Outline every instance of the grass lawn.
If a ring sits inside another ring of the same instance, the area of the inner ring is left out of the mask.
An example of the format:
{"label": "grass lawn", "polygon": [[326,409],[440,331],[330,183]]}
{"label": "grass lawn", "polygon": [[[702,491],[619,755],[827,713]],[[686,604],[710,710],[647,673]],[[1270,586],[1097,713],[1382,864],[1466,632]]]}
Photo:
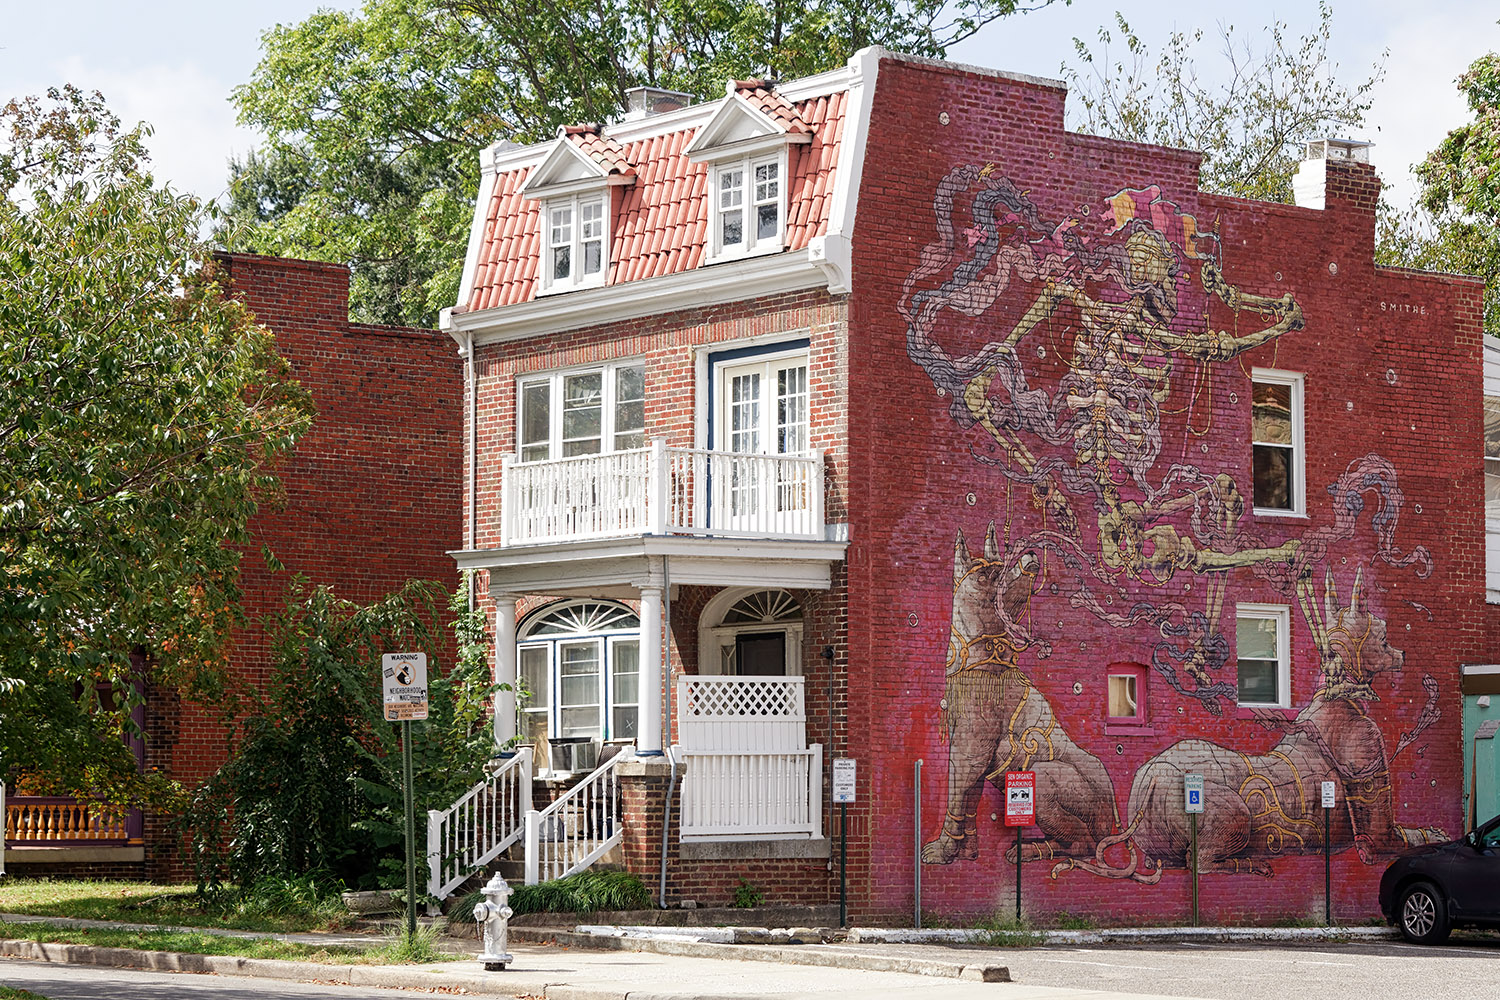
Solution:
{"label": "grass lawn", "polygon": [[29,991],[4,986],[0,984],[0,1000],[47,1000],[47,998]]}
{"label": "grass lawn", "polygon": [[[157,930],[135,931],[116,929],[73,929],[44,924],[22,924],[0,923],[0,938],[174,952],[203,955],[293,960],[345,965],[375,965],[408,964],[455,959],[461,956],[441,954],[433,947],[431,938],[419,934],[416,947],[408,950],[399,936],[372,940],[372,947],[367,949],[342,946],[319,946],[283,941],[272,938],[238,938],[186,931]],[[0,1000],[12,1000],[9,996],[0,993]]]}
{"label": "grass lawn", "polygon": [[265,897],[244,898],[232,891],[210,896],[199,896],[192,886],[156,884],[126,881],[7,878],[0,882],[0,911],[40,916],[93,919],[195,927],[221,927],[254,931],[286,932],[346,929],[352,922],[352,917],[337,899],[280,906]]}

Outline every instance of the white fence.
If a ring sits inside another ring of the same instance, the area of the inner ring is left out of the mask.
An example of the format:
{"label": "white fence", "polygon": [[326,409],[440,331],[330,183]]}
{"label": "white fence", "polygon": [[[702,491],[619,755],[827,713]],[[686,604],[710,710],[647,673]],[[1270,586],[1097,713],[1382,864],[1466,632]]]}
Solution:
{"label": "white fence", "polygon": [[497,857],[523,835],[525,817],[532,807],[533,751],[531,747],[523,747],[497,770],[472,788],[448,809],[429,811],[427,837],[428,893],[438,899],[445,899],[474,872]]}
{"label": "white fence", "polygon": [[678,678],[677,699],[681,746],[674,750],[686,765],[681,802],[681,839],[737,839],[818,838],[822,836],[822,747],[806,745],[805,678],[687,675]]}
{"label": "white fence", "polygon": [[617,764],[632,754],[621,753],[613,756],[544,810],[528,812],[525,817],[525,882],[529,885],[560,878],[585,869],[622,840]]}
{"label": "white fence", "polygon": [[742,751],[758,752],[804,750],[806,746],[805,678],[798,676],[751,677],[704,675],[682,675],[678,677],[677,696],[678,723],[682,746],[685,750]]}
{"label": "white fence", "polygon": [[507,455],[502,464],[502,546],[566,540],[663,533],[821,539],[824,535],[822,454],[818,450],[802,455],[752,455],[693,449],[669,449],[663,440],[654,440],[647,449],[525,463]]}
{"label": "white fence", "polygon": [[761,753],[675,750],[686,765],[680,810],[682,840],[705,839],[781,839],[822,837],[822,746],[817,744],[805,750]]}

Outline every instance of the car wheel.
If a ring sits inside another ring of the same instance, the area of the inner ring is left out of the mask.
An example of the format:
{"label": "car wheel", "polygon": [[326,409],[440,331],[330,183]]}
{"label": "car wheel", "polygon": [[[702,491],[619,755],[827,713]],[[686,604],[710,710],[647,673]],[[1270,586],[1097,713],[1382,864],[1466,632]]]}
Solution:
{"label": "car wheel", "polygon": [[1401,932],[1408,941],[1420,944],[1435,944],[1446,940],[1451,929],[1443,896],[1436,886],[1429,882],[1418,882],[1404,891],[1398,911],[1398,920]]}

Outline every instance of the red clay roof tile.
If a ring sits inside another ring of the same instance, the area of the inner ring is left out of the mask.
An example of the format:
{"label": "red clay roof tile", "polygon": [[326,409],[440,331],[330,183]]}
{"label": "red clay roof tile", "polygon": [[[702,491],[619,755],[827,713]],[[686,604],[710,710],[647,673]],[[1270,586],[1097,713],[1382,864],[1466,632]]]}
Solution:
{"label": "red clay roof tile", "polygon": [[[689,162],[682,152],[695,130],[685,129],[623,144],[592,126],[573,126],[563,132],[567,139],[613,174],[635,175],[635,182],[622,189],[611,220],[609,284],[692,270],[703,262],[707,235],[707,164]],[[811,239],[826,232],[830,199],[843,131],[847,93],[839,92],[793,104],[758,80],[739,84],[737,93],[791,132],[809,133],[812,141],[789,147],[785,247],[789,251],[804,250]],[[505,172],[496,179],[475,264],[473,288],[465,307],[476,310],[528,301],[535,297],[541,242],[540,202],[523,199],[517,193],[530,170],[524,168]]]}

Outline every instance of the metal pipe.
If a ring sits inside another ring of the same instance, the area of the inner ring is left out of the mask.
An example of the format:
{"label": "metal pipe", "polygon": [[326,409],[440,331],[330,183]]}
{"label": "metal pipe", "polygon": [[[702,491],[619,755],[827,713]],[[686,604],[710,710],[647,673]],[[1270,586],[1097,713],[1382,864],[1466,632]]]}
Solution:
{"label": "metal pipe", "polygon": [[[464,336],[465,374],[465,391],[468,408],[468,443],[469,472],[467,483],[469,515],[467,529],[466,547],[472,550],[477,545],[477,376],[475,364],[473,332],[466,332]],[[472,572],[468,582],[468,609],[472,612],[477,604]]]}
{"label": "metal pipe", "polygon": [[672,644],[671,611],[672,606],[669,563],[670,557],[664,555],[662,559],[663,573],[663,623],[665,634],[662,644],[663,683],[664,709],[661,714],[663,722],[663,745],[670,763],[670,779],[663,811],[663,823],[658,900],[659,908],[666,909],[666,885],[671,807],[677,781],[677,762],[672,741],[672,697],[671,648]]}
{"label": "metal pipe", "polygon": [[914,927],[919,930],[922,926],[921,910],[922,898],[922,776],[923,759],[917,759],[914,763]]}

